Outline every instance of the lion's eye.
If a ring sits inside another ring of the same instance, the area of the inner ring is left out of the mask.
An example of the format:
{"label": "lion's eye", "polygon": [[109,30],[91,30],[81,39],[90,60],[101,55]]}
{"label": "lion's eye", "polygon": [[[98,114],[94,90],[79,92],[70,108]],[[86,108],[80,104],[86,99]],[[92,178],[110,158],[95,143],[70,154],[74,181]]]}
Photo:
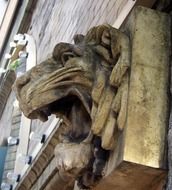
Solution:
{"label": "lion's eye", "polygon": [[74,57],[74,54],[71,52],[65,52],[67,53],[63,53],[62,57],[62,61],[63,67],[65,64],[69,59]]}

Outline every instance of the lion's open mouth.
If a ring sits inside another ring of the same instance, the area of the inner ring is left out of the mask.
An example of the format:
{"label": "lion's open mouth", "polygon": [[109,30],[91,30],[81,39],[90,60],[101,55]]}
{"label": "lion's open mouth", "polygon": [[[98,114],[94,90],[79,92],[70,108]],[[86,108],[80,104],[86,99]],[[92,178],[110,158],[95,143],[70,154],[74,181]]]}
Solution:
{"label": "lion's open mouth", "polygon": [[54,116],[55,114],[57,118],[67,119],[71,126],[71,128],[68,135],[71,137],[70,141],[81,141],[87,137],[89,133],[91,124],[90,112],[92,105],[90,94],[82,88],[78,86],[79,87],[74,86],[76,87],[69,87],[64,90],[61,97],[59,94],[59,89],[56,89],[57,96],[56,100],[44,106],[33,111],[30,115],[31,119],[33,117],[32,116],[43,121],[47,121],[49,116],[53,114]]}
{"label": "lion's open mouth", "polygon": [[[67,88],[65,92],[64,91],[62,96],[57,96],[57,98],[55,101],[51,102],[43,107],[39,108],[31,113],[30,116],[31,118],[33,113],[35,115],[36,114],[41,121],[47,121],[49,116],[52,114],[54,114],[58,116],[61,115],[66,115],[64,116],[68,117],[70,111],[72,111],[72,107],[77,105],[77,107],[80,106],[82,110],[86,110],[85,111],[89,116],[92,104],[90,96],[88,93],[84,92],[85,91],[81,89],[77,89],[80,87],[77,88]],[[57,95],[58,93],[59,89],[58,91],[57,89]]]}
{"label": "lion's open mouth", "polygon": [[20,104],[20,106],[25,116],[31,119],[39,119],[44,122],[48,120],[48,117],[53,114],[57,116],[56,117],[64,119],[64,117],[69,124],[70,122],[72,138],[78,139],[82,134],[83,138],[88,135],[90,129],[91,123],[91,112],[92,102],[91,98],[92,78],[89,77],[89,73],[84,69],[80,67],[76,67],[72,66],[59,68],[58,70],[50,70],[49,65],[43,69],[38,66],[34,68],[34,70],[29,71],[25,76],[20,78],[16,83],[16,90],[17,94]]}
{"label": "lion's open mouth", "polygon": [[[34,70],[29,72],[22,78],[18,79],[15,89],[18,94],[18,98],[20,103],[20,106],[26,117],[33,119],[39,119],[42,121],[47,121],[49,116],[52,114],[58,115],[62,114],[68,117],[69,113],[75,105],[76,101],[78,105],[82,105],[82,108],[89,116],[91,107],[91,96],[90,98],[92,83],[92,79],[88,78],[89,74],[80,67],[76,67],[72,66],[68,67],[63,67],[57,70],[52,70],[47,65],[47,69],[46,66],[42,72],[41,68],[38,66],[34,68]],[[33,75],[36,76],[37,80],[31,76]]]}

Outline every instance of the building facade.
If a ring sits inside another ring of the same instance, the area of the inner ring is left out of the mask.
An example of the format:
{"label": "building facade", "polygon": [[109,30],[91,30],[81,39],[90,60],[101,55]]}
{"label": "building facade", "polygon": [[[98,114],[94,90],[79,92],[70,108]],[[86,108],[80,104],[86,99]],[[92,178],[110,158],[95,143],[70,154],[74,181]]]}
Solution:
{"label": "building facade", "polygon": [[[9,0],[8,2],[4,1],[6,8],[1,24],[0,33],[2,37],[0,43],[0,63],[1,71],[0,75],[1,79],[0,84],[0,129],[1,133],[0,138],[0,144],[4,157],[1,159],[4,166],[1,170],[2,178],[1,183],[12,189],[28,190],[55,189],[58,187],[56,161],[54,155],[54,150],[58,142],[57,134],[58,128],[61,124],[61,120],[52,115],[48,121],[44,123],[38,120],[31,120],[26,118],[20,110],[14,93],[11,89],[14,82],[17,77],[23,74],[34,66],[39,64],[51,56],[54,47],[57,43],[61,42],[73,43],[73,38],[75,34],[86,34],[89,29],[95,26],[103,24],[109,24],[118,29],[122,28],[122,24],[124,23],[130,12],[134,7],[139,5],[161,11],[170,14],[171,8],[171,1],[158,1],[154,0],[150,1],[142,0],[138,1],[128,0],[91,0],[87,1],[81,0],[70,0],[72,1],[63,0],[41,1],[29,0],[17,1]],[[14,63],[18,59],[22,62],[14,69],[10,69],[9,65]],[[77,189],[76,185],[72,184],[69,189]],[[10,137],[15,142],[10,142]],[[24,35],[15,36],[20,33]],[[23,55],[26,51],[28,55]],[[11,45],[13,41],[15,45]],[[22,51],[19,56],[18,53]]]}

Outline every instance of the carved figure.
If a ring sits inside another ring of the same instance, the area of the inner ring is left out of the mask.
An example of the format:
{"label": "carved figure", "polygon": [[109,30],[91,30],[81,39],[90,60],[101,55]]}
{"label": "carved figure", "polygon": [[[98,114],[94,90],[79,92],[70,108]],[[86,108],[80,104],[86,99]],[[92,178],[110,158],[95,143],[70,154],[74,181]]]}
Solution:
{"label": "carved figure", "polygon": [[27,118],[34,119],[39,119],[45,122],[52,113],[63,119],[63,124],[60,128],[59,133],[59,138],[60,144],[57,145],[55,152],[57,159],[57,166],[60,172],[73,175],[75,179],[78,178],[78,182],[82,188],[89,188],[103,176],[103,169],[108,158],[109,151],[115,148],[119,136],[125,125],[128,90],[128,69],[130,65],[130,49],[128,37],[123,33],[108,25],[102,25],[91,28],[85,36],[81,35],[75,35],[74,40],[75,44],[61,43],[57,44],[54,49],[51,57],[33,68],[24,75],[17,79],[15,83],[14,88],[21,109]]}

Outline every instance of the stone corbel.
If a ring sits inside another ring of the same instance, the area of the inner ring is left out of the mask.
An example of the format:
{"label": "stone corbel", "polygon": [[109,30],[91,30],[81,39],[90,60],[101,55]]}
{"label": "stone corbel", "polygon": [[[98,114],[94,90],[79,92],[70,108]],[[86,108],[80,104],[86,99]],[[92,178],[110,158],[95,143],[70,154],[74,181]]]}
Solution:
{"label": "stone corbel", "polygon": [[[165,163],[164,158],[166,150],[166,138],[168,110],[168,85],[171,37],[170,28],[170,18],[168,15],[149,9],[142,7],[137,7],[131,13],[123,29],[124,33],[108,25],[102,25],[91,28],[85,36],[81,35],[75,35],[75,44],[59,43],[55,47],[51,58],[46,60],[29,71],[15,82],[15,89],[20,106],[25,115],[31,119],[40,119],[44,121],[48,120],[48,116],[52,114],[63,119],[64,124],[60,129],[58,137],[58,143],[54,145],[55,151],[55,172],[51,179],[46,181],[46,190],[63,190],[72,189],[76,178],[80,189],[96,189],[100,190],[113,189],[132,189],[143,190],[141,189],[153,190],[152,185],[156,177],[157,179],[155,187],[162,183],[167,174],[164,167]],[[140,183],[141,177],[146,180]]]}

